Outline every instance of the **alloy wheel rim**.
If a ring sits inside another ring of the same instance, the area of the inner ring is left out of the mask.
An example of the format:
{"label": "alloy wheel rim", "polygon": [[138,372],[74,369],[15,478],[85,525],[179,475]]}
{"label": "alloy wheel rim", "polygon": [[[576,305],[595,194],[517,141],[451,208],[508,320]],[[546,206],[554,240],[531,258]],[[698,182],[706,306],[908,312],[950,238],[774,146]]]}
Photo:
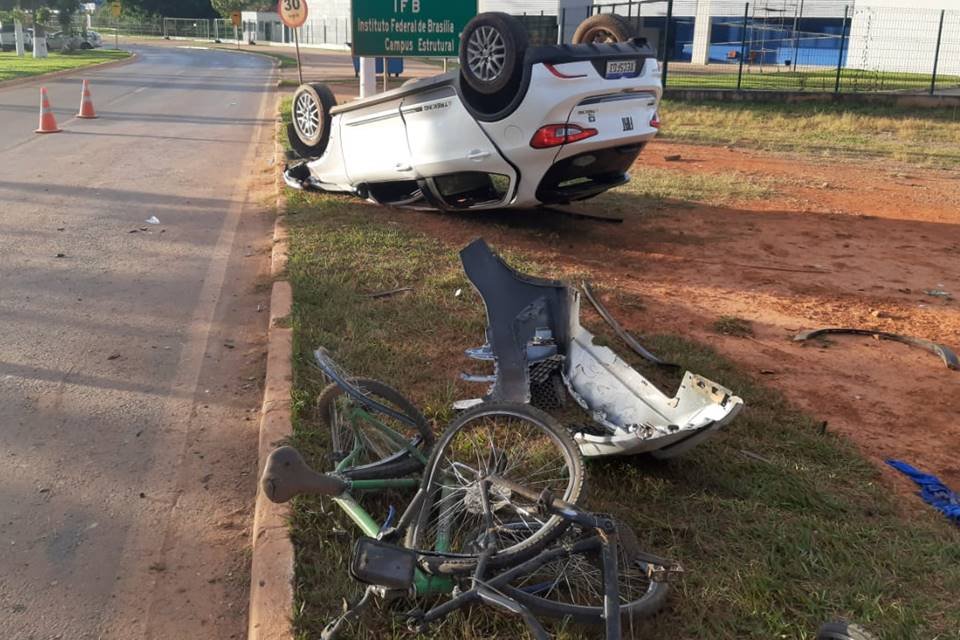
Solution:
{"label": "alloy wheel rim", "polygon": [[473,74],[482,81],[492,81],[499,77],[503,71],[506,57],[506,45],[500,32],[495,27],[484,25],[473,31],[467,42],[467,60],[468,66]]}
{"label": "alloy wheel rim", "polygon": [[298,129],[307,137],[312,138],[319,132],[320,126],[320,111],[319,106],[313,96],[305,92],[300,94],[297,99],[294,111],[294,116]]}

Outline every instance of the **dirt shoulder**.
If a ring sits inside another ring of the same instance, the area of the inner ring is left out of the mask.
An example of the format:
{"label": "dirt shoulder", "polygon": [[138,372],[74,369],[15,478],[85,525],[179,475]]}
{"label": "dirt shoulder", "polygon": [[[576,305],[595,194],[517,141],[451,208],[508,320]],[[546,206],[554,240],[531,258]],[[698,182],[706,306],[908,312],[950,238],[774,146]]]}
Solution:
{"label": "dirt shoulder", "polygon": [[[540,213],[509,212],[465,215],[395,212],[387,215],[457,246],[480,234],[499,249],[519,248],[567,274],[587,274],[609,291],[609,305],[628,329],[639,334],[677,333],[709,344],[784,392],[791,401],[851,438],[878,464],[888,457],[903,458],[960,487],[960,468],[953,453],[960,442],[960,429],[953,417],[958,407],[955,391],[960,373],[948,370],[937,356],[899,344],[848,336],[810,344],[791,341],[797,331],[829,326],[866,328],[918,336],[960,348],[960,302],[924,294],[933,288],[960,293],[960,226],[960,173],[916,168],[884,161],[858,163],[785,156],[723,148],[655,142],[640,157],[639,166],[666,170],[677,176],[734,173],[772,185],[765,196],[721,206],[645,197],[641,183],[634,192],[602,197],[581,207],[599,212],[615,207],[625,218],[623,225],[610,225]],[[752,323],[752,337],[720,335],[712,326],[722,316],[736,316]],[[613,290],[638,295],[645,301],[645,309],[620,308]],[[902,491],[912,491],[912,485],[890,470],[885,472]],[[679,153],[680,162],[663,159]]]}

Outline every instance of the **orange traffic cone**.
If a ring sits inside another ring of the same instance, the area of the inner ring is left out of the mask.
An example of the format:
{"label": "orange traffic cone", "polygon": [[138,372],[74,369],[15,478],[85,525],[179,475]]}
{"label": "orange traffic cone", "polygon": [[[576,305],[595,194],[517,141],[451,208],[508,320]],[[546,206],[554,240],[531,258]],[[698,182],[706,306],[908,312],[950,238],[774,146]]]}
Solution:
{"label": "orange traffic cone", "polygon": [[82,95],[80,109],[77,118],[93,119],[98,117],[95,112],[87,80],[83,80],[82,89]]}
{"label": "orange traffic cone", "polygon": [[60,132],[61,130],[58,126],[51,109],[47,94],[47,90],[44,86],[41,90],[41,107],[40,111],[39,128],[35,131],[38,133],[49,133]]}

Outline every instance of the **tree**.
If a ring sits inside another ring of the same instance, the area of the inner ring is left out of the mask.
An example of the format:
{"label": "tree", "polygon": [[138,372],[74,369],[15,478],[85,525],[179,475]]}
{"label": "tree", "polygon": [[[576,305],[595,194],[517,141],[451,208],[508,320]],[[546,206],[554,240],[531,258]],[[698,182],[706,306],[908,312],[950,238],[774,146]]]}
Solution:
{"label": "tree", "polygon": [[261,7],[265,4],[262,0],[211,0],[212,7],[223,17],[228,17],[233,11],[244,11],[255,10]]}

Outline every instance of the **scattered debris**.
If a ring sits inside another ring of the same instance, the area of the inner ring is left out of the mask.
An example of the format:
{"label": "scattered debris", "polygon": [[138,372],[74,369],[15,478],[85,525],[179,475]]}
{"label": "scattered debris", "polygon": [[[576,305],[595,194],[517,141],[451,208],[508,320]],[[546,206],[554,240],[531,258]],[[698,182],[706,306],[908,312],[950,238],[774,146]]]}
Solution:
{"label": "scattered debris", "polygon": [[670,162],[680,161],[682,158],[681,154],[669,154],[671,155],[666,155],[664,156],[664,160]]}
{"label": "scattered debris", "polygon": [[929,296],[936,297],[946,298],[950,298],[951,294],[947,291],[942,289],[929,289],[924,291],[924,293]]}
{"label": "scattered debris", "polygon": [[61,232],[65,231],[65,227],[60,227],[56,229],[58,230],[57,231]]}
{"label": "scattered debris", "polygon": [[763,375],[774,375],[778,372],[772,369],[761,369],[760,372]]}
{"label": "scattered debris", "polygon": [[154,562],[147,568],[151,571],[156,572],[162,572],[166,570],[166,565],[162,562]]}
{"label": "scattered debris", "polygon": [[107,357],[107,360],[110,361],[118,359],[121,357],[121,353],[113,353]]}
{"label": "scattered debris", "polygon": [[58,258],[62,258],[66,257],[66,254],[64,253],[57,253],[55,257]]}
{"label": "scattered debris", "polygon": [[955,353],[946,346],[921,338],[880,331],[852,328],[824,328],[800,333],[793,337],[795,341],[803,341],[827,334],[841,334],[862,335],[899,342],[905,344],[925,349],[939,356],[950,370],[960,370],[960,360]]}
{"label": "scattered debris", "polygon": [[159,225],[160,223],[159,219],[155,216],[152,216],[146,220],[145,221],[146,223],[155,225]]}
{"label": "scattered debris", "polygon": [[960,496],[945,485],[934,475],[924,473],[907,463],[899,460],[887,459],[887,464],[908,476],[921,488],[918,494],[924,501],[933,506],[956,524],[960,525]]}
{"label": "scattered debris", "polygon": [[376,299],[388,297],[401,293],[414,290],[412,287],[401,287],[395,289],[372,293],[367,295],[368,297]]}
{"label": "scattered debris", "polygon": [[672,458],[697,445],[735,417],[742,407],[742,400],[725,387],[687,371],[674,398],[668,397],[608,348],[596,343],[595,336],[581,326],[579,319],[580,293],[562,282],[533,277],[513,270],[479,238],[459,252],[465,273],[482,298],[487,312],[486,345],[466,351],[469,358],[494,363],[494,380],[486,398],[457,402],[458,408],[486,401],[531,403],[532,392],[558,374],[568,393],[590,414],[597,426],[574,434],[583,456],[591,457],[649,452],[657,458]]}
{"label": "scattered debris", "polygon": [[454,297],[460,297],[462,293],[462,288],[458,288],[454,293]]}
{"label": "scattered debris", "polygon": [[582,288],[585,296],[599,314],[622,340],[639,355],[648,361],[659,366],[678,368],[677,364],[664,361],[646,349],[630,334],[624,329],[616,319],[612,317],[607,308],[601,304],[594,294],[591,286],[588,282],[582,281]]}

